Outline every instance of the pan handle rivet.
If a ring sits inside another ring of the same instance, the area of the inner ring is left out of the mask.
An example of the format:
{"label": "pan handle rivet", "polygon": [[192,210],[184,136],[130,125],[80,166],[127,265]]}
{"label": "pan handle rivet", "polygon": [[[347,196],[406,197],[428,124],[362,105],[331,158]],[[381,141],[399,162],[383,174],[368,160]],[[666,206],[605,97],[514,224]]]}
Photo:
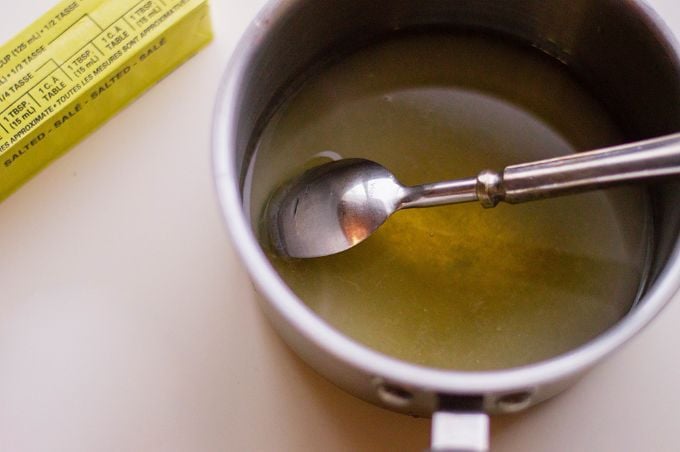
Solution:
{"label": "pan handle rivet", "polygon": [[382,402],[390,406],[397,408],[403,408],[410,405],[414,397],[413,393],[397,385],[391,384],[384,382],[377,383],[377,394]]}
{"label": "pan handle rivet", "polygon": [[526,408],[530,405],[532,393],[531,391],[523,391],[519,392],[516,392],[503,395],[498,398],[495,405],[503,412],[508,413],[518,412]]}

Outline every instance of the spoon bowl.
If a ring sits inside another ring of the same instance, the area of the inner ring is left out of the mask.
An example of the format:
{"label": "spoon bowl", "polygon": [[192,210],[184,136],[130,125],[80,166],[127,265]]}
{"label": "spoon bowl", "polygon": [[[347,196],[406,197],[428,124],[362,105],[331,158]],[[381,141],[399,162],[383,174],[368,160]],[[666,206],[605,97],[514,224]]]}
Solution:
{"label": "spoon bowl", "polygon": [[387,169],[377,163],[362,159],[343,159],[312,168],[288,184],[273,197],[267,209],[270,240],[275,249],[281,254],[299,258],[317,257],[332,254],[351,248],[366,239],[398,209],[407,191]]}

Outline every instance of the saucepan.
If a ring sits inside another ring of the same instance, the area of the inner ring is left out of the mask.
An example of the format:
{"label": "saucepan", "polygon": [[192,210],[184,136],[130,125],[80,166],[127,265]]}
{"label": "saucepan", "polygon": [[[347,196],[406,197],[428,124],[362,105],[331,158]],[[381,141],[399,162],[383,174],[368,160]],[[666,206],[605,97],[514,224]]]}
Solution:
{"label": "saucepan", "polygon": [[213,128],[214,175],[225,221],[234,244],[261,297],[262,307],[284,340],[314,369],[347,391],[374,404],[411,415],[433,416],[433,450],[485,450],[488,446],[488,414],[518,412],[559,393],[649,323],[670,300],[680,287],[680,184],[669,180],[647,186],[653,210],[653,241],[647,284],[638,301],[616,325],[571,352],[523,367],[481,372],[464,372],[423,367],[383,355],[344,336],[312,312],[280,278],[258,242],[244,204],[243,189],[248,168],[260,131],[291,84],[327,54],[337,53],[400,30],[449,27],[487,31],[530,44],[562,61],[590,88],[624,128],[632,141],[670,134],[680,130],[680,47],[654,10],[640,0],[273,0],[260,12],[243,37],[234,54],[218,95]]}

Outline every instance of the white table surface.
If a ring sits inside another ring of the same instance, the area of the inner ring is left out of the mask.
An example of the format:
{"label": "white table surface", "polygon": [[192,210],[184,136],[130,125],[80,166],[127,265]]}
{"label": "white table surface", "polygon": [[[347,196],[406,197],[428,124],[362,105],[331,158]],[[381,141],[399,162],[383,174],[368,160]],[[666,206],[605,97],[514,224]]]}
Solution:
{"label": "white table surface", "polygon": [[[211,114],[219,79],[241,32],[264,0],[212,0],[216,39],[210,46],[0,204],[0,451],[375,451],[421,451],[428,443],[430,421],[395,414],[352,398],[310,370],[280,341],[256,306],[252,287],[230,244],[222,224],[211,178],[210,155]],[[522,414],[492,420],[492,445],[494,451],[680,451],[680,326],[679,296],[649,328],[565,394]],[[0,43],[49,9],[54,0],[2,1]],[[675,0],[650,1],[680,35],[680,4]]]}

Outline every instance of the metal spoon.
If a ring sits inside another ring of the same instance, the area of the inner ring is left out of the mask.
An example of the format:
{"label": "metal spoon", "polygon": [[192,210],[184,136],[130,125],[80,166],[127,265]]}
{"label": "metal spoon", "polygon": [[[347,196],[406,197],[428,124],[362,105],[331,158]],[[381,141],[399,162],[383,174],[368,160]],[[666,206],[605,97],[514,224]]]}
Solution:
{"label": "metal spoon", "polygon": [[349,249],[369,237],[391,214],[402,209],[477,201],[487,208],[495,207],[501,201],[513,204],[667,176],[680,175],[680,133],[651,140],[507,167],[500,173],[488,170],[482,171],[477,177],[415,186],[402,186],[392,173],[377,163],[362,159],[348,159],[331,162],[311,169],[284,186],[274,195],[266,210],[267,227],[272,245],[282,255],[297,258],[308,258],[330,255]]}

